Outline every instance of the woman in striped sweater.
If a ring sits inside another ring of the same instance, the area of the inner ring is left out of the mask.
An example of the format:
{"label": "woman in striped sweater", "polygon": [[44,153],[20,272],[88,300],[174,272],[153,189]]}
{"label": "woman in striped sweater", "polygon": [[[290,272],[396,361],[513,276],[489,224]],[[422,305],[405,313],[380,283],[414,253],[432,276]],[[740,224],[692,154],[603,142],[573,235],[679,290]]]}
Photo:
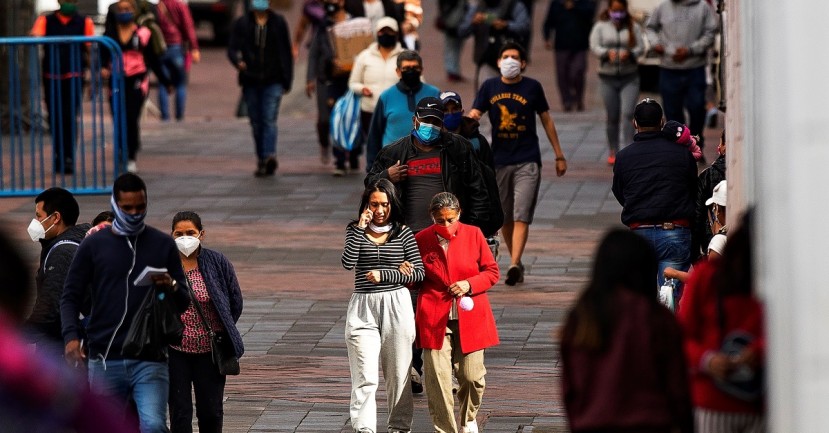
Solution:
{"label": "woman in striped sweater", "polygon": [[[356,432],[375,432],[377,419],[375,396],[379,380],[378,368],[381,364],[385,378],[389,409],[388,432],[410,432],[412,423],[413,403],[409,380],[413,342],[415,337],[415,323],[409,290],[403,285],[423,281],[424,269],[414,237],[410,229],[402,224],[403,214],[394,185],[386,179],[380,179],[363,192],[358,219],[347,226],[342,262],[343,268],[355,270],[355,289],[349,303],[345,329],[352,383],[350,414],[352,426]],[[400,271],[404,262],[408,262],[405,273]]]}

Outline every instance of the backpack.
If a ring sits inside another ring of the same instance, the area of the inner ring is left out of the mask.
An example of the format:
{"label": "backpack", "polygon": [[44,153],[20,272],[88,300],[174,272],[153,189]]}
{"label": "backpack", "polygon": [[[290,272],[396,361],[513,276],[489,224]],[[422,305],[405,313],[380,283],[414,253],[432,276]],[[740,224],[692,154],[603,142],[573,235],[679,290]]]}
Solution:
{"label": "backpack", "polygon": [[[487,219],[482,221],[475,221],[473,225],[479,226],[485,238],[493,237],[502,226],[504,221],[504,214],[500,199],[498,186],[494,169],[484,161],[480,159],[479,153],[474,151],[470,144],[470,151],[476,157],[471,159],[477,166],[486,188],[488,198],[487,209],[489,210]],[[448,157],[458,166],[462,166],[462,156],[458,146],[463,143],[454,139],[449,147]]]}

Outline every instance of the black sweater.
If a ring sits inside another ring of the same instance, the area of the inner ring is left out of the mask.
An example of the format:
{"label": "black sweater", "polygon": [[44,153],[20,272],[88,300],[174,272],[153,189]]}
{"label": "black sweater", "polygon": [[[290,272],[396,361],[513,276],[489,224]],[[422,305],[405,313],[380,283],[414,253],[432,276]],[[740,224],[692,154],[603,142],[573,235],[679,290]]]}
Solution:
{"label": "black sweater", "polygon": [[628,226],[632,223],[658,223],[680,219],[693,220],[697,183],[696,161],[687,147],[664,139],[660,130],[653,132],[641,132],[635,135],[633,143],[617,153],[614,168],[612,192],[623,208],[621,216],[622,223]]}
{"label": "black sweater", "polygon": [[79,325],[78,315],[87,290],[91,290],[92,306],[86,331],[88,339],[89,359],[123,359],[121,349],[132,320],[151,286],[136,287],[133,283],[146,267],[167,268],[172,278],[178,282],[177,290],[173,292],[175,304],[180,312],[185,312],[190,300],[188,292],[181,284],[186,281],[177,248],[172,236],[148,226],[136,237],[127,237],[114,234],[111,229],[104,229],[86,238],[79,247],[67,275],[61,302],[61,314],[63,338],[65,343],[79,338]]}
{"label": "black sweater", "polygon": [[281,84],[286,93],[290,90],[293,80],[293,60],[290,37],[287,23],[281,15],[268,10],[268,18],[263,33],[256,23],[253,11],[239,18],[234,24],[227,52],[230,62],[238,68],[239,63],[243,61],[246,66],[244,71],[239,70],[238,81],[241,86],[249,86]]}

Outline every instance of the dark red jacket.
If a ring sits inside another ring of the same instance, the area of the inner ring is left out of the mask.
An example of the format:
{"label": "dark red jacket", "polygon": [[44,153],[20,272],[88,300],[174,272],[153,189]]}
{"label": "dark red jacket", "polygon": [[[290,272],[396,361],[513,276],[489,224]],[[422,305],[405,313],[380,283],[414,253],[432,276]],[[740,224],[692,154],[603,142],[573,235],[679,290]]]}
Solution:
{"label": "dark red jacket", "polygon": [[614,300],[618,314],[607,348],[603,352],[590,351],[574,346],[565,337],[561,344],[562,384],[565,408],[572,432],[592,430],[623,429],[630,431],[679,431],[689,433],[693,431],[693,418],[680,328],[671,312],[654,301],[627,290],[619,289]]}
{"label": "dark red jacket", "polygon": [[736,330],[740,330],[757,337],[752,346],[763,356],[765,349],[765,336],[763,326],[763,312],[761,304],[752,296],[742,295],[733,295],[723,298],[723,308],[725,320],[725,328],[721,331],[718,323],[716,286],[712,283],[719,260],[698,262],[685,286],[677,317],[683,330],[685,351],[690,371],[692,399],[695,407],[700,407],[719,412],[760,413],[764,410],[762,401],[750,403],[739,400],[719,390],[715,385],[712,378],[700,368],[706,353],[719,351],[724,335]]}

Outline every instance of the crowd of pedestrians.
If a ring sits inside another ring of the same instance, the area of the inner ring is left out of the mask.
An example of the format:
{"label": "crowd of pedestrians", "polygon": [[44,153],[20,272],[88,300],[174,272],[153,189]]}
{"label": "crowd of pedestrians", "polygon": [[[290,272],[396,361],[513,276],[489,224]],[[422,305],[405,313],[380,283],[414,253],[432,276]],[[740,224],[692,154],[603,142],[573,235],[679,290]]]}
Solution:
{"label": "crowd of pedestrians", "polygon": [[[425,392],[435,432],[478,432],[477,415],[486,386],[485,349],[500,343],[487,293],[501,278],[496,259],[499,232],[510,256],[504,282],[510,287],[525,282],[523,257],[539,198],[542,163],[538,124],[551,145],[557,177],[569,169],[544,88],[524,73],[529,61],[532,3],[515,0],[441,1],[438,28],[445,33],[444,69],[449,83],[464,82],[458,60],[464,38],[473,38],[475,97],[466,109],[458,92],[426,83],[418,29],[423,25],[422,5],[416,0],[306,0],[293,39],[287,21],[265,0],[251,0],[234,25],[226,55],[238,74],[254,142],[257,178],[277,174],[278,117],[282,96],[291,89],[299,50],[310,32],[305,93],[316,97],[319,158],[337,177],[360,170],[360,155],[366,153],[364,189],[356,218],[347,225],[341,265],[354,272],[354,291],[346,309],[345,338],[352,382],[350,417],[355,432],[376,432],[379,371],[382,367],[389,409],[388,432],[411,431],[414,393]],[[543,29],[545,45],[553,50],[563,111],[585,111],[585,72],[589,52],[598,57],[601,94],[607,112],[608,163],[613,166],[612,192],[622,206],[621,222],[630,230],[612,230],[599,245],[591,278],[568,318],[561,339],[564,402],[572,431],[694,431],[763,431],[762,392],[753,388],[761,375],[764,347],[761,305],[753,298],[747,219],[726,246],[725,132],[717,149],[721,156],[698,176],[694,146],[703,147],[705,60],[716,30],[713,9],[703,0],[665,0],[644,26],[633,19],[626,0],[610,0],[601,12],[593,0],[551,0]],[[41,352],[87,370],[89,384],[119,398],[115,413],[144,432],[167,431],[167,410],[172,432],[192,431],[194,394],[199,431],[222,431],[225,374],[216,358],[221,338],[231,358],[244,355],[242,339],[235,325],[242,312],[242,293],[231,263],[223,254],[204,247],[205,231],[198,213],[177,212],[168,235],[145,224],[148,192],[137,172],[136,156],[140,146],[139,113],[148,96],[149,71],[159,74],[162,120],[184,120],[188,66],[201,60],[191,16],[181,0],[160,0],[153,25],[137,22],[145,3],[120,0],[113,6],[107,34],[121,46],[125,64],[129,172],[114,181],[110,224],[78,224],[78,204],[68,191],[51,187],[38,196],[29,235],[42,244],[34,312],[25,324],[25,336]],[[147,298],[162,292],[182,327],[179,337],[138,355],[127,349]],[[359,98],[359,137],[347,151],[332,140],[330,116],[338,100],[351,91]],[[337,57],[331,29],[356,18],[368,19],[373,41],[348,63]],[[639,101],[638,61],[648,46],[663,59],[660,81],[662,104],[650,98]],[[37,22],[33,35],[86,31],[85,21],[71,10],[76,0],[60,0],[61,10]],[[53,116],[54,170],[72,174],[73,120]],[[657,289],[668,278],[681,280],[673,292],[676,316],[658,302]],[[492,135],[482,134],[478,122],[486,114]],[[53,78],[45,68],[45,79],[74,79],[77,70]],[[159,32],[165,51],[156,50],[153,31]],[[691,115],[686,128],[683,107]],[[454,398],[461,406],[456,420]]]}

